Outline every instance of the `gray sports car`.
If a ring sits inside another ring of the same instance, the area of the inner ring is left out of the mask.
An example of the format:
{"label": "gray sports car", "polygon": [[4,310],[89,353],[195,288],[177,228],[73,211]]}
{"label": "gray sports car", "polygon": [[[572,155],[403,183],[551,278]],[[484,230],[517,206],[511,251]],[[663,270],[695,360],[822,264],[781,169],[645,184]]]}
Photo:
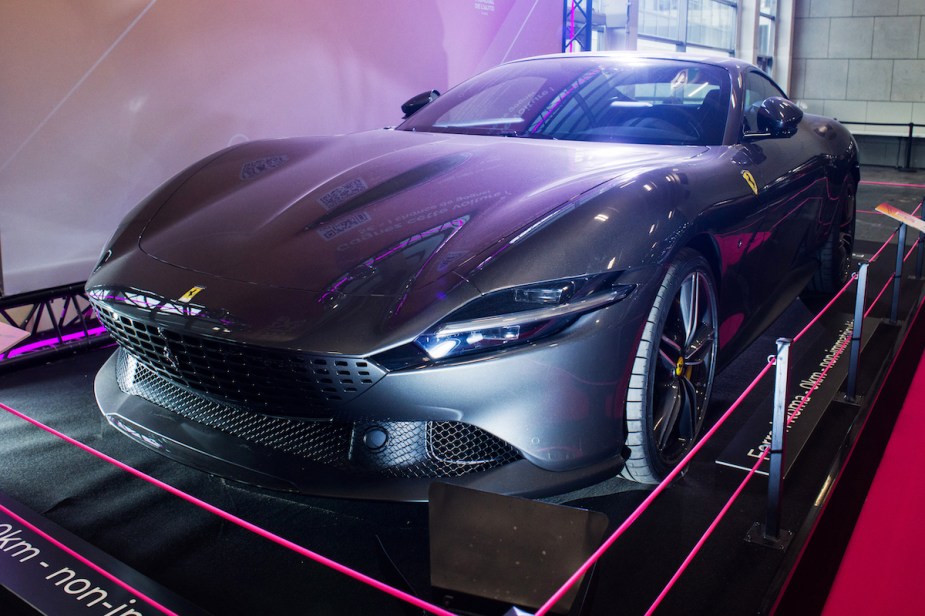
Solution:
{"label": "gray sports car", "polygon": [[249,483],[322,495],[421,500],[434,479],[505,493],[535,495],[564,491],[620,473],[640,482],[657,482],[690,449],[701,429],[715,371],[750,343],[800,292],[830,293],[847,278],[853,240],[855,191],[859,177],[856,145],[848,131],[831,119],[804,114],[762,71],[737,59],[582,54],[546,56],[511,62],[472,78],[441,96],[429,91],[405,103],[406,119],[398,127],[344,136],[257,141],[234,146],[198,162],[164,184],[124,218],[86,285],[98,316],[120,345],[96,378],[97,401],[109,422],[124,434],[172,458]]}

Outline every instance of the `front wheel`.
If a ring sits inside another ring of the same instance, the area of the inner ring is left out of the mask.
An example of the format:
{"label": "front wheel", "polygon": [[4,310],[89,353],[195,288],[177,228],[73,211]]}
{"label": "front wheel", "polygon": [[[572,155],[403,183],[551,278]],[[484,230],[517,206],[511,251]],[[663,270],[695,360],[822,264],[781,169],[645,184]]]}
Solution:
{"label": "front wheel", "polygon": [[717,295],[712,272],[708,263],[698,252],[686,248],[681,250],[668,268],[650,312],[634,358],[625,409],[628,455],[622,473],[624,477],[643,483],[659,483],[693,446],[700,431],[710,396],[716,361]]}

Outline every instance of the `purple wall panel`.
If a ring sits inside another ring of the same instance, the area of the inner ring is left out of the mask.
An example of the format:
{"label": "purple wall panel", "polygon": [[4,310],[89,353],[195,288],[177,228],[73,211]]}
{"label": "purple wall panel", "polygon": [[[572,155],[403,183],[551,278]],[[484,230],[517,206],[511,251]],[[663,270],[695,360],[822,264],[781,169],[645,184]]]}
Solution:
{"label": "purple wall panel", "polygon": [[242,140],[303,134],[334,134],[392,125],[400,121],[399,105],[412,95],[430,88],[441,89],[504,60],[557,51],[561,35],[561,4],[544,0],[350,0],[263,0],[172,2],[165,0],[52,0],[40,3],[12,0],[0,7],[0,204],[0,245],[6,294],[10,294],[83,280],[121,216],[166,178],[203,155]]}

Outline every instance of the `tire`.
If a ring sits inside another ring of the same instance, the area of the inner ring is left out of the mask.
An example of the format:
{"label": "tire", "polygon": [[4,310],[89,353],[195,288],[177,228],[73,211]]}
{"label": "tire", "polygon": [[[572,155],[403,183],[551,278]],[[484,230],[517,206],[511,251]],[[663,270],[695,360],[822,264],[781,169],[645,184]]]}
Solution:
{"label": "tire", "polygon": [[843,190],[838,211],[840,224],[834,224],[825,243],[819,250],[817,255],[819,266],[806,289],[810,296],[831,296],[841,289],[848,280],[851,274],[855,224],[856,188],[853,182],[848,182]]}
{"label": "tire", "polygon": [[696,442],[709,401],[716,363],[717,295],[711,267],[699,252],[686,248],[680,251],[668,268],[650,312],[634,358],[625,406],[627,455],[621,476],[642,483],[658,483],[671,471]]}

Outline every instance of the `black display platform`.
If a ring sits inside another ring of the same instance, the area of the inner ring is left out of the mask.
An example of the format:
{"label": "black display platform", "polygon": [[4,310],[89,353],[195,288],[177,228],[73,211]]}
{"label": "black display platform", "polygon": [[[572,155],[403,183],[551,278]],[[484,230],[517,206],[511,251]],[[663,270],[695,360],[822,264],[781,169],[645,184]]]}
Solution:
{"label": "black display platform", "polygon": [[139,616],[157,614],[203,615],[207,613],[148,579],[0,492],[0,582],[21,600],[43,614],[55,615],[80,612],[108,616]]}
{"label": "black display platform", "polygon": [[[6,413],[0,419],[0,486],[24,504],[207,611],[224,614],[250,614],[278,610],[322,614],[364,613],[411,614],[419,611],[225,523],[57,440]],[[91,378],[109,351],[103,350],[0,377],[0,400],[112,456],[315,551],[433,601],[441,596],[430,588],[427,506],[330,500],[265,491],[221,480],[162,458],[103,425],[92,398]],[[748,402],[692,464],[685,477],[672,486],[600,562],[589,614],[643,613],[742,478],[742,471],[715,465],[714,460],[755,413],[770,413],[770,379],[765,380]],[[664,605],[665,613],[739,613],[759,610],[785,561],[785,554],[743,541],[749,528],[764,517],[766,483],[762,479],[749,486]],[[821,484],[854,419],[849,411],[824,414],[786,484],[782,528],[798,531],[812,508]],[[776,336],[797,331],[812,313],[798,301],[754,349],[718,378],[710,415],[715,418],[739,394],[745,373],[754,375],[763,367]],[[606,485],[567,497],[567,504],[607,514],[611,532],[644,498],[648,490],[617,479]],[[811,358],[828,349],[845,321],[836,319],[834,328],[822,329]],[[864,377],[862,387],[871,387],[871,377]]]}
{"label": "black display platform", "polygon": [[[292,613],[329,614],[421,614],[418,610],[302,558],[124,474],[5,413],[0,413],[0,488],[27,507],[199,607],[217,614]],[[101,421],[93,399],[92,379],[109,352],[100,349],[47,365],[22,369],[0,376],[0,400],[130,465],[328,557],[435,602],[441,594],[430,587],[428,506],[424,505],[342,501],[266,491],[221,480],[167,460],[119,435]],[[666,614],[725,614],[767,612],[806,539],[820,495],[871,392],[875,391],[895,346],[884,336],[875,336],[876,342],[863,356],[864,368],[859,385],[862,405],[833,404],[820,417],[786,481],[781,526],[795,533],[794,544],[785,552],[744,541],[750,527],[765,516],[766,480],[757,477],[744,491],[658,612]],[[598,564],[585,615],[643,614],[739,483],[744,472],[714,462],[755,415],[770,417],[772,379],[765,380],[690,466],[684,478],[669,488]],[[707,421],[714,421],[765,364],[778,336],[791,336],[807,322],[814,307],[798,301],[740,358],[718,377]],[[610,519],[609,533],[649,494],[645,487],[616,479],[600,486],[552,500],[603,513]],[[839,306],[828,324],[806,338],[806,354],[812,366],[839,336],[851,307]],[[871,289],[878,289],[890,272],[893,256],[888,252],[871,273]],[[908,314],[922,287],[915,281],[906,281],[901,314]],[[878,308],[871,318],[884,320],[886,308]],[[859,243],[858,252],[870,254],[870,244]]]}

